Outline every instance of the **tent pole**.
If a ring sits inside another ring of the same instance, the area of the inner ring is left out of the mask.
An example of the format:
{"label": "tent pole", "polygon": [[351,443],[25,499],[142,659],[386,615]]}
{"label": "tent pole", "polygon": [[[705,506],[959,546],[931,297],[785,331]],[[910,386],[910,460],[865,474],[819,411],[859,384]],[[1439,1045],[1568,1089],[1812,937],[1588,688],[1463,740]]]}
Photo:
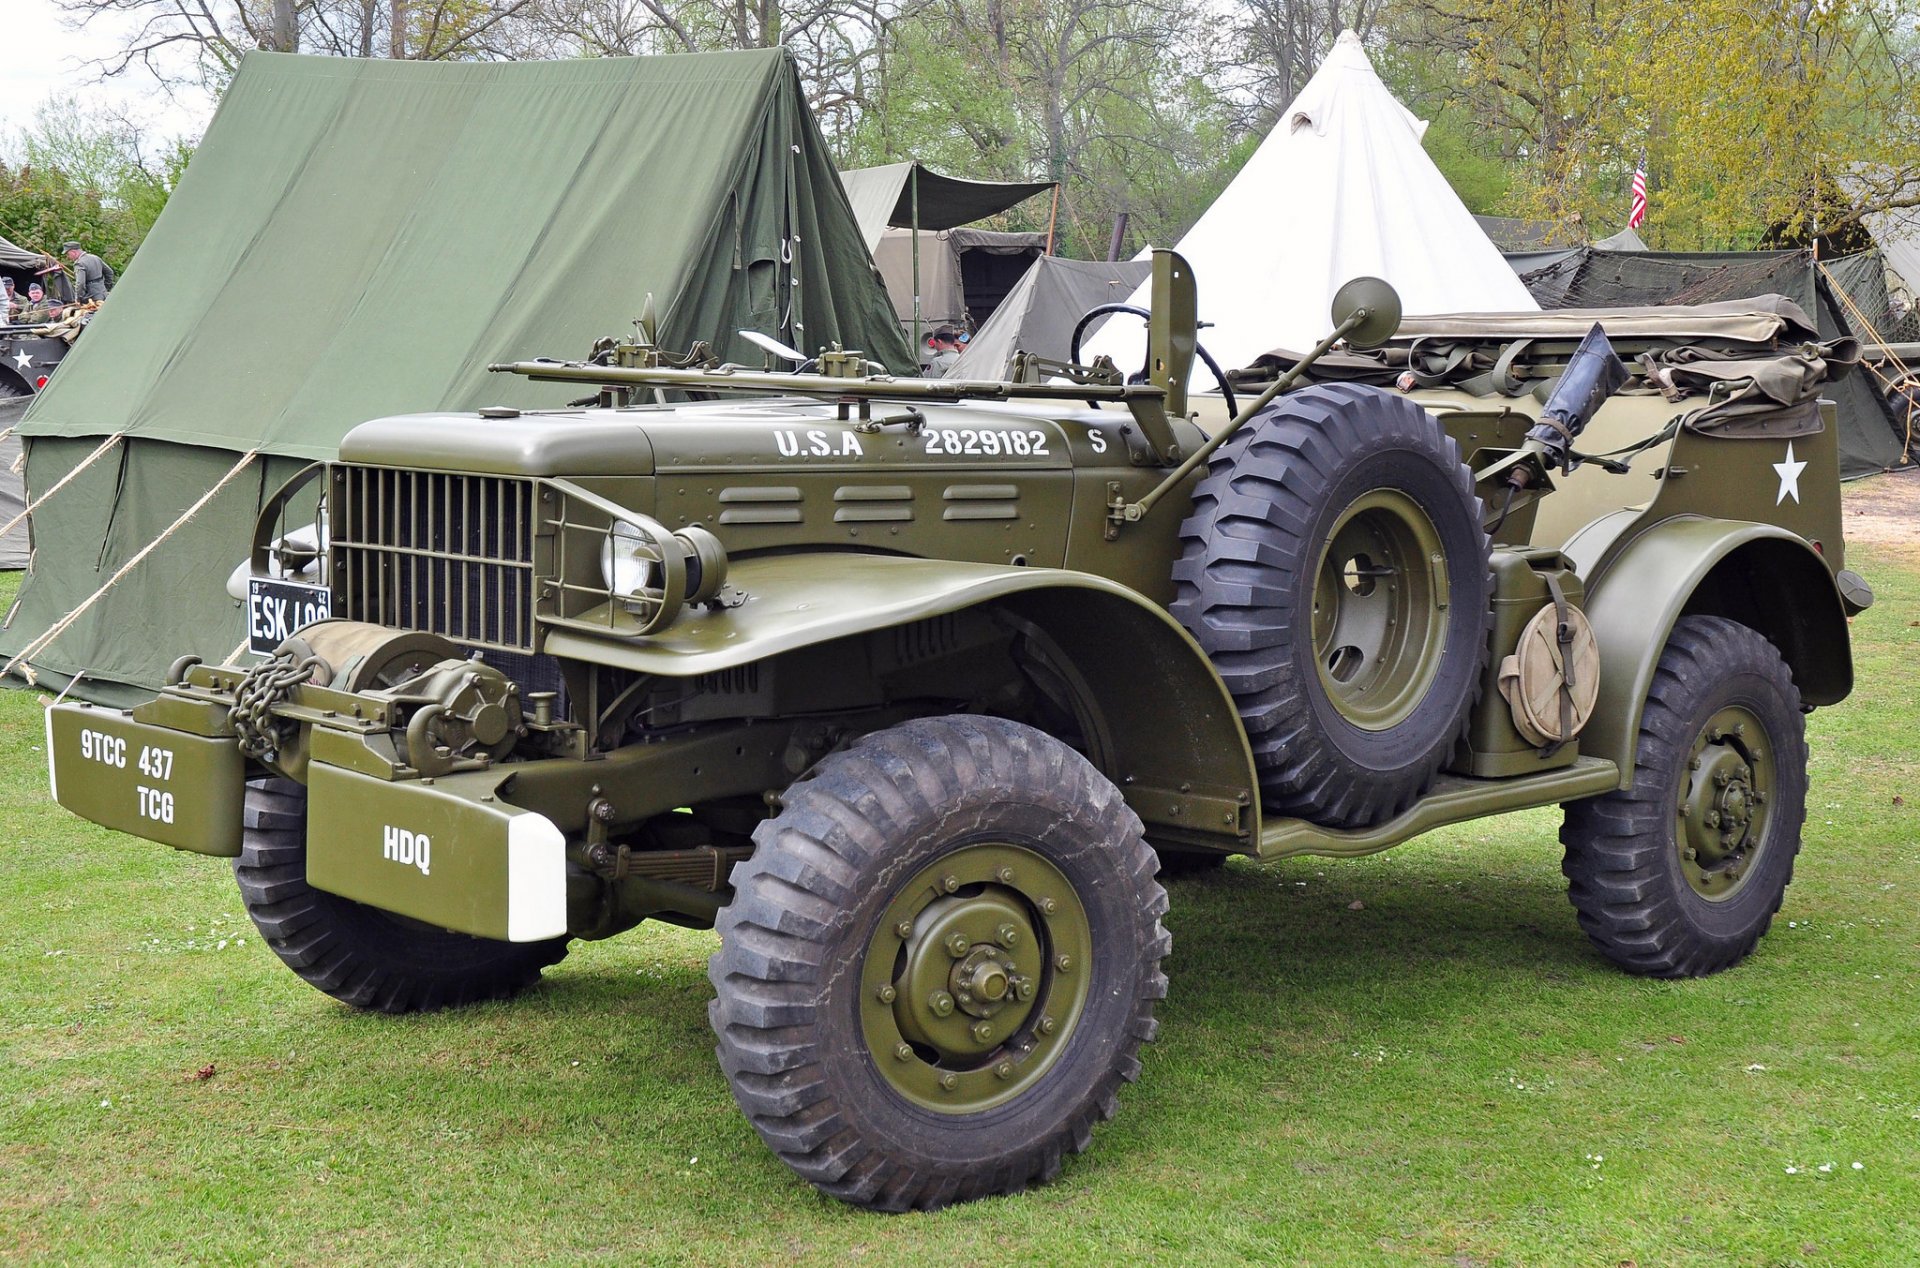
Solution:
{"label": "tent pole", "polygon": [[1045,254],[1051,257],[1054,253],[1055,241],[1055,232],[1059,202],[1060,185],[1055,182],[1052,192]]}
{"label": "tent pole", "polygon": [[919,241],[920,223],[918,193],[918,175],[919,167],[916,161],[910,169],[911,260],[913,293],[913,345],[914,365],[918,366],[921,353],[921,308],[920,245]]}

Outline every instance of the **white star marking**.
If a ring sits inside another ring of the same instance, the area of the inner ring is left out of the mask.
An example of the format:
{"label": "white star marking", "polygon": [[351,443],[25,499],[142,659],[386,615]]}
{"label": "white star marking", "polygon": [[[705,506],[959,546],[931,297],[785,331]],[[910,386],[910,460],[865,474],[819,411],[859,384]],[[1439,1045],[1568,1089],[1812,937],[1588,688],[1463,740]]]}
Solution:
{"label": "white star marking", "polygon": [[1797,505],[1800,501],[1798,486],[1799,476],[1809,463],[1795,460],[1793,445],[1789,441],[1786,457],[1782,463],[1771,464],[1780,477],[1780,487],[1776,500],[1776,505],[1781,505],[1790,494]]}
{"label": "white star marking", "polygon": [[28,368],[32,363],[33,359],[30,354],[24,351],[20,351],[15,354],[14,359],[19,367],[23,369]]}

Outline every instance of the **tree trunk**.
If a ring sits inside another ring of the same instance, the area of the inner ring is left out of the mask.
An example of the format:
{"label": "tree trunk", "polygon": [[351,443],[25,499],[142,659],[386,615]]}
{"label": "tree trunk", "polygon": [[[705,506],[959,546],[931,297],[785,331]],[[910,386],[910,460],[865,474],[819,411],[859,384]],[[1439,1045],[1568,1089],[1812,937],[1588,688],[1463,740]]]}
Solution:
{"label": "tree trunk", "polygon": [[396,59],[404,59],[407,55],[407,29],[410,18],[410,0],[390,0],[390,20],[389,57]]}
{"label": "tree trunk", "polygon": [[295,16],[295,0],[273,0],[271,12],[271,40],[274,51],[293,53],[299,51],[298,29]]}

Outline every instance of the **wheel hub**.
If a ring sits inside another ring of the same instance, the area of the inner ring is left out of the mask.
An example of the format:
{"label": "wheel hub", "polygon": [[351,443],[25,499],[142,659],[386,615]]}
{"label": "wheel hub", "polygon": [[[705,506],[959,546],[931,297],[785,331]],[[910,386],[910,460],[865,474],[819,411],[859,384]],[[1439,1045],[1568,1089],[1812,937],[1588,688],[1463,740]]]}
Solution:
{"label": "wheel hub", "polygon": [[1717,712],[1699,734],[1692,749],[1677,808],[1681,831],[1677,834],[1682,868],[1695,892],[1712,900],[1725,899],[1741,887],[1765,843],[1768,789],[1772,782],[1771,757],[1759,719],[1747,709],[1735,706]]}
{"label": "wheel hub", "polygon": [[1346,509],[1326,540],[1316,576],[1312,628],[1317,671],[1325,693],[1346,720],[1364,730],[1385,730],[1404,720],[1425,695],[1437,673],[1445,640],[1446,610],[1445,554],[1436,529],[1416,501],[1397,490],[1377,489],[1362,496]]}
{"label": "wheel hub", "polygon": [[884,913],[862,964],[862,1023],[878,1071],[899,1093],[922,1106],[949,1112],[974,1112],[1008,1100],[1043,1073],[1065,1045],[1087,999],[1091,946],[1085,911],[1065,876],[1038,855],[1019,846],[982,842],[952,852],[914,876]]}

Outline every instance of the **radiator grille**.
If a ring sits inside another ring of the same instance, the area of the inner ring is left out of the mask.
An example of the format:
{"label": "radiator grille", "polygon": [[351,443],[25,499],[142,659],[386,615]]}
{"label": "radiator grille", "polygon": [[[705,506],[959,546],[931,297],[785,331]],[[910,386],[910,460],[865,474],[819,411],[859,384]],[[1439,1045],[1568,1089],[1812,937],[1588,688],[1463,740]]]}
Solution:
{"label": "radiator grille", "polygon": [[433,632],[467,645],[522,652],[532,647],[534,541],[533,484],[520,479],[341,465],[333,468],[330,517],[335,588],[346,617],[385,626]]}

